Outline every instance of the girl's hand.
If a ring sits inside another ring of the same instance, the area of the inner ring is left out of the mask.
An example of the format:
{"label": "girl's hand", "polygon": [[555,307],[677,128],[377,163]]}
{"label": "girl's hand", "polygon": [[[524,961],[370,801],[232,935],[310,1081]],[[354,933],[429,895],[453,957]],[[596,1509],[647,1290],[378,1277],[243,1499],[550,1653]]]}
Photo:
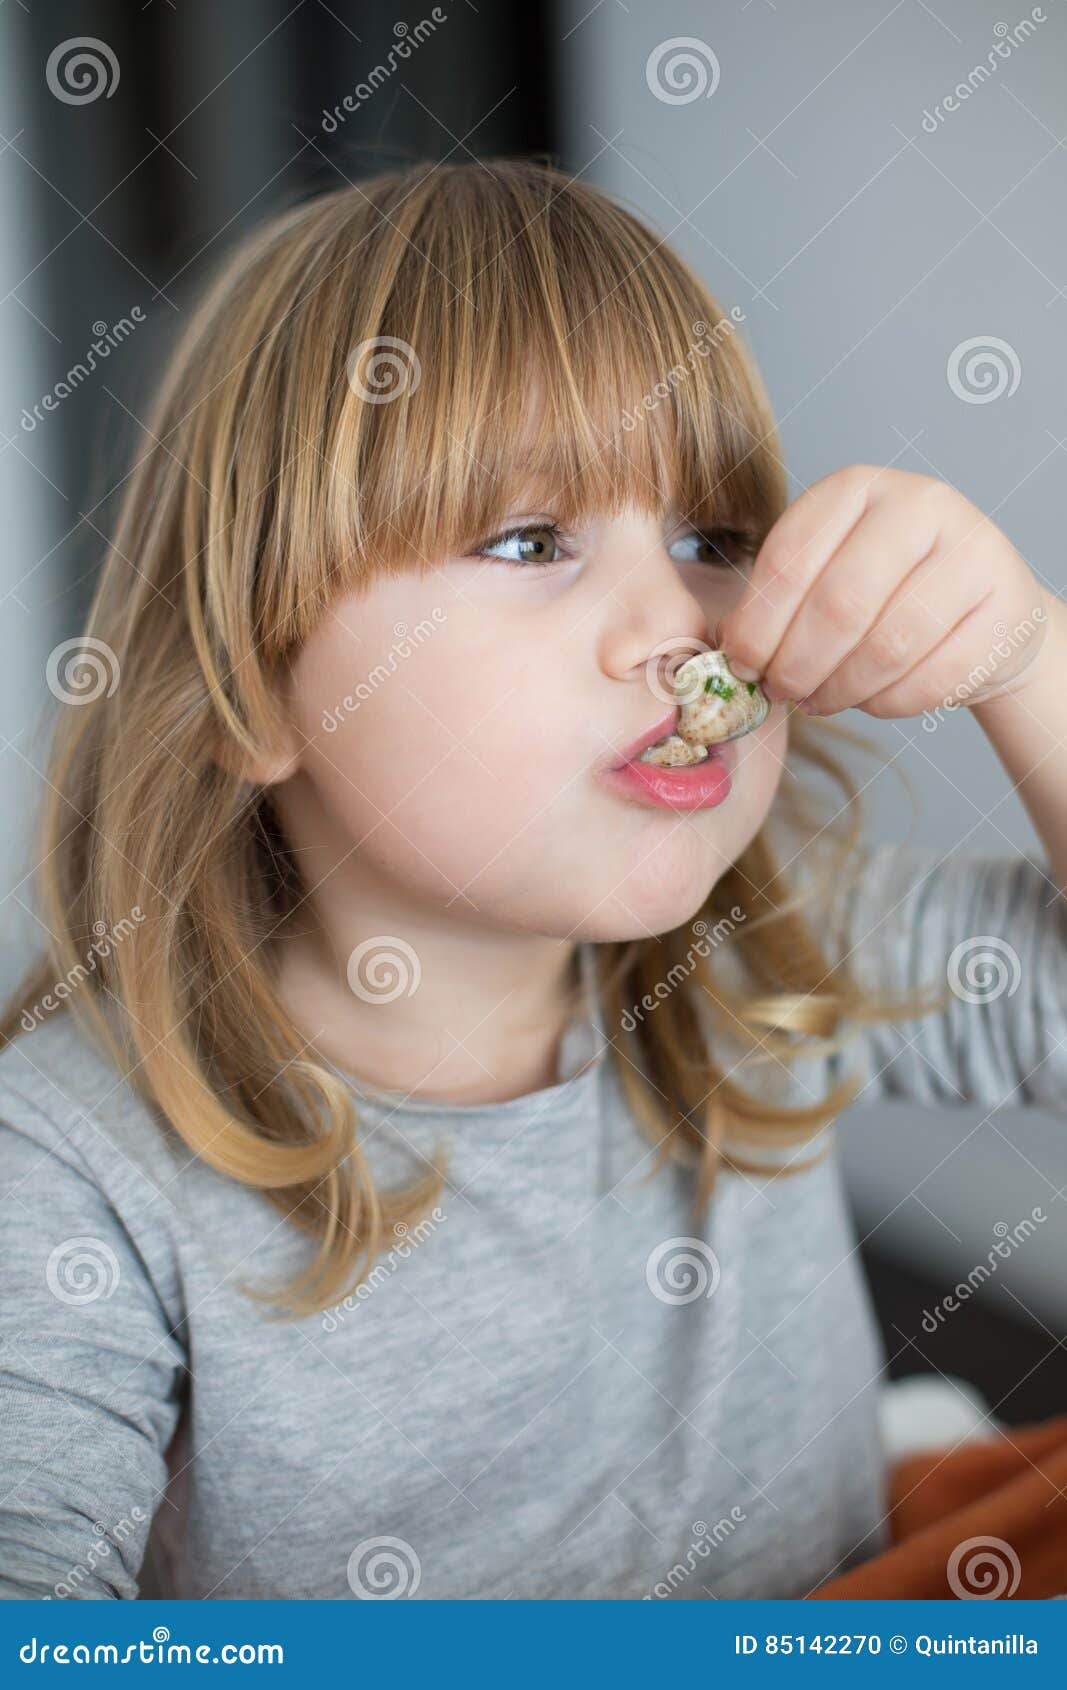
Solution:
{"label": "girl's hand", "polygon": [[773,699],[795,701],[809,714],[827,715],[851,706],[877,717],[903,717],[984,701],[1024,685],[1053,662],[1061,678],[1067,673],[1067,614],[1060,602],[1046,593],[1002,531],[962,495],[937,479],[878,466],[855,465],[830,473],[803,492],[775,523],[759,552],[742,597],[720,624],[717,638],[739,678],[756,680]]}

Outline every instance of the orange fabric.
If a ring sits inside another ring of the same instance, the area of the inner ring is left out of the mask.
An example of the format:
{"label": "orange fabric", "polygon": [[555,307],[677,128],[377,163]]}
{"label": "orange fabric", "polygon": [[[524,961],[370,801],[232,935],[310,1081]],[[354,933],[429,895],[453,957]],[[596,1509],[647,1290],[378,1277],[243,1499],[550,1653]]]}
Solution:
{"label": "orange fabric", "polygon": [[[1067,1415],[1008,1430],[949,1450],[936,1448],[902,1457],[891,1467],[889,1491],[891,1547],[817,1589],[811,1599],[951,1599],[1000,1587],[1002,1595],[1023,1599],[1048,1598],[1067,1593]],[[956,1589],[950,1581],[950,1559],[957,1557]],[[984,1552],[982,1546],[991,1538],[1001,1541]]]}

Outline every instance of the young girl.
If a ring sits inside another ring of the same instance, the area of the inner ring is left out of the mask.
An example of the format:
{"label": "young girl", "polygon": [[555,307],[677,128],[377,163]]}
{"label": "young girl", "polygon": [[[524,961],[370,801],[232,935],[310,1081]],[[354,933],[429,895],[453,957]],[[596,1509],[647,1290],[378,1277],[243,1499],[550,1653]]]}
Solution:
{"label": "young girl", "polygon": [[[0,1068],[0,1590],[5,1596],[229,1598],[801,1596],[886,1543],[885,1468],[877,1417],[883,1359],[833,1152],[833,1119],[852,1097],[1055,1101],[1066,1072],[1061,887],[1067,874],[1067,616],[995,526],[959,494],[929,478],[863,464],[835,471],[789,503],[766,399],[729,316],[674,254],[618,204],[540,164],[496,161],[422,168],[330,193],[278,216],[232,258],[193,316],[148,417],[84,639],[48,667],[59,705],[38,857],[45,956],[10,1007]],[[1043,838],[1049,864],[857,846],[816,793],[837,769],[824,716],[848,707],[902,718],[963,703],[991,738]],[[691,768],[655,768],[638,754],[675,727],[672,672],[692,653],[719,648],[774,701],[765,723]],[[1022,989],[982,994],[970,943],[1015,956]]]}

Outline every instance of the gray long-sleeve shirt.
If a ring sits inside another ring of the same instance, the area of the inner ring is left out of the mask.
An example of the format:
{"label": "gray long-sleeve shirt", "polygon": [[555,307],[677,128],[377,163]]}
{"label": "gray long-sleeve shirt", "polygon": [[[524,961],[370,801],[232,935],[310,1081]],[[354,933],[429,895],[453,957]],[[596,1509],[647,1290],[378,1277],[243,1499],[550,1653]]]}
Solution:
{"label": "gray long-sleeve shirt", "polygon": [[[0,1595],[206,1598],[798,1596],[885,1545],[885,1466],[876,1416],[883,1361],[835,1157],[786,1179],[723,1172],[705,1220],[693,1225],[690,1170],[672,1165],[649,1178],[653,1156],[624,1104],[593,996],[569,1034],[557,1083],[499,1105],[457,1106],[380,1093],[356,1078],[371,1169],[387,1185],[421,1170],[420,1154],[447,1142],[451,1176],[434,1214],[379,1261],[370,1283],[335,1311],[286,1325],[241,1294],[240,1281],[283,1283],[308,1261],[312,1246],[263,1197],[199,1163],[61,1011],[0,1054]],[[868,1099],[1032,1101],[1062,1108],[1067,1056],[1067,922],[1040,867],[1024,858],[981,859],[892,846],[875,851],[833,930],[863,979],[896,989],[957,979],[948,1009],[895,1029],[868,1028],[840,1062],[816,1058],[742,1077],[798,1102],[821,1095],[838,1067],[862,1071]],[[994,937],[1010,974],[1001,991],[975,990],[963,943]]]}

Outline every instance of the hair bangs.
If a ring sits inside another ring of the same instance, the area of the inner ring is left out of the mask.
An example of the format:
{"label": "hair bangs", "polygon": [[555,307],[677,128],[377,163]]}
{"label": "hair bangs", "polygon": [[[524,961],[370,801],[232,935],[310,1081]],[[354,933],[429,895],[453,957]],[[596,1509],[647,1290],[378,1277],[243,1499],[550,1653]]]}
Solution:
{"label": "hair bangs", "polygon": [[571,529],[629,506],[658,519],[737,527],[759,542],[786,503],[767,400],[737,338],[742,312],[725,313],[692,271],[623,209],[574,181],[564,184],[533,166],[517,164],[488,175],[445,170],[413,220],[374,321],[364,321],[327,452],[342,489],[328,553],[339,563],[332,588],[356,585],[375,570],[428,569],[479,544],[513,516],[541,514]]}

